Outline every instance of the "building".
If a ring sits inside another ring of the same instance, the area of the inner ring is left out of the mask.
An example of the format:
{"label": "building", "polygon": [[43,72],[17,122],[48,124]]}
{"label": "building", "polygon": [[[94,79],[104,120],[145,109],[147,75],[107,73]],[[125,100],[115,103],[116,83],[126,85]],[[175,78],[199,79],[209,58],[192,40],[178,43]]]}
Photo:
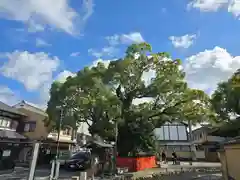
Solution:
{"label": "building", "polygon": [[88,123],[84,122],[80,122],[78,125],[77,134],[77,143],[81,146],[85,144],[89,141],[91,140],[91,134],[90,134],[88,129],[89,127]]}
{"label": "building", "polygon": [[[7,161],[12,161],[18,159],[19,153],[25,146],[29,146],[27,139],[27,138],[20,134],[21,133],[23,132],[24,122],[22,121],[26,118],[26,114],[23,113],[17,110],[17,109],[0,102],[0,160],[7,159],[9,160]],[[2,168],[1,164],[0,166],[0,170]]]}
{"label": "building", "polygon": [[[46,126],[46,122],[48,121],[48,114],[44,111],[43,110],[32,105],[24,101],[21,101],[21,102],[15,105],[14,108],[23,113],[27,116],[22,120],[24,125],[23,130],[24,128],[23,135],[26,136],[29,140],[34,141],[41,141],[42,144],[40,150],[40,155],[42,150],[45,154],[45,149],[48,149],[52,155],[53,157],[56,153],[57,146],[59,146],[60,154],[70,150],[71,146],[75,144],[76,140],[75,141],[73,140],[77,138],[74,134],[74,130],[70,127],[64,127],[66,128],[60,130],[59,139],[59,144],[58,141],[58,133],[56,130],[52,130],[52,126]],[[25,149],[21,151],[20,156],[21,161],[24,162],[29,162],[29,157],[31,157],[32,149],[32,147],[26,147]]]}
{"label": "building", "polygon": [[51,129],[45,126],[45,122],[48,118],[48,116],[46,112],[34,106],[29,104],[24,101],[21,101],[21,102],[13,106],[15,108],[19,111],[27,115],[27,117],[23,120],[24,122],[24,136],[31,140],[41,140],[46,139]]}
{"label": "building", "polygon": [[219,145],[227,139],[226,137],[214,136],[212,134],[216,129],[206,125],[197,129],[192,132],[193,136],[193,142],[196,148],[196,155],[198,159],[209,161],[219,161],[219,160],[217,153],[218,148],[219,150]]}
{"label": "building", "polygon": [[191,145],[189,141],[187,129],[187,124],[183,123],[173,123],[167,122],[159,128],[156,128],[154,131],[155,135],[157,139],[157,143],[160,151],[166,150],[165,151],[167,154],[167,158],[171,158],[172,156],[172,152],[175,151],[180,159],[184,160],[185,159],[189,159],[191,156],[190,149],[190,145]]}
{"label": "building", "polygon": [[222,165],[223,179],[226,180],[239,180],[240,178],[239,164],[240,160],[240,138],[239,136],[223,144],[222,148],[219,151],[219,155],[220,161]]}

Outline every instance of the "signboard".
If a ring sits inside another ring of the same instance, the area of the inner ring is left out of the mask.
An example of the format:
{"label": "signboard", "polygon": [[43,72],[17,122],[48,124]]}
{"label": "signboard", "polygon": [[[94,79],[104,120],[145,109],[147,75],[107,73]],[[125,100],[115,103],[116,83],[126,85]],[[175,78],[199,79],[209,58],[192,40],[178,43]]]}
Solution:
{"label": "signboard", "polygon": [[2,156],[5,157],[9,157],[11,153],[11,150],[4,150]]}

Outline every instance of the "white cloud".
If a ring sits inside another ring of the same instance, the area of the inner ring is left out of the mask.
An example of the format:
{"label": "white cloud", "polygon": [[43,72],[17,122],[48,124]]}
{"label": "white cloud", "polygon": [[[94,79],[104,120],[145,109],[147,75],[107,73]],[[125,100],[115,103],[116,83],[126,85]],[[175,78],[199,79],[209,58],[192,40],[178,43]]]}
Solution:
{"label": "white cloud", "polygon": [[192,44],[193,46],[193,44],[197,37],[195,34],[191,35],[189,34],[187,34],[185,35],[177,37],[175,36],[170,36],[169,38],[172,42],[173,46],[176,48],[189,48]]}
{"label": "white cloud", "polygon": [[93,56],[97,58],[110,57],[112,57],[116,55],[119,51],[118,47],[116,47],[120,44],[124,44],[128,45],[134,43],[139,43],[144,42],[144,40],[142,36],[139,32],[131,32],[133,33],[125,34],[120,34],[122,35],[114,34],[115,35],[105,37],[105,38],[108,42],[107,46],[106,46],[99,50],[92,49],[92,48],[88,50],[88,53]]}
{"label": "white cloud", "polygon": [[12,105],[16,104],[19,100],[19,99],[16,95],[10,88],[6,86],[0,85],[0,101],[4,103],[10,105]]}
{"label": "white cloud", "polygon": [[71,72],[67,70],[63,70],[65,71],[60,72],[55,79],[55,81],[60,81],[58,82],[64,83],[69,76],[73,77],[77,75],[76,74]]}
{"label": "white cloud", "polygon": [[232,0],[229,4],[228,8],[228,12],[232,13],[235,17],[239,18],[240,14],[240,1],[238,0]]}
{"label": "white cloud", "polygon": [[229,3],[229,0],[193,0],[188,4],[188,8],[195,8],[200,10],[201,11],[216,11],[225,6]]}
{"label": "white cloud", "polygon": [[111,36],[107,36],[105,39],[108,41],[109,45],[114,46],[118,45],[119,44],[128,44],[126,45],[134,43],[140,43],[145,41],[140,32],[132,32],[128,34],[115,34]]}
{"label": "white cloud", "polygon": [[92,65],[89,67],[96,67],[99,62],[103,63],[105,66],[107,68],[112,60],[108,60],[98,59],[94,61],[93,61]]}
{"label": "white cloud", "polygon": [[44,40],[40,38],[37,38],[36,41],[36,46],[39,47],[43,47],[50,46],[52,45],[48,43]]}
{"label": "white cloud", "polygon": [[16,52],[8,53],[6,55],[6,59],[7,57],[8,61],[4,63],[2,67],[0,68],[0,72],[5,76],[16,80],[24,84],[25,88],[28,90],[33,91],[31,90],[36,90],[42,87],[43,85],[52,81],[52,75],[54,71],[58,68],[59,64],[59,59],[56,57],[51,57],[47,54],[43,52],[31,53],[27,51],[14,51]]}
{"label": "white cloud", "polygon": [[119,43],[120,37],[118,34],[116,34],[112,36],[108,36],[104,38],[108,41],[109,45],[114,46],[119,44],[120,42]]}
{"label": "white cloud", "polygon": [[201,10],[199,11],[211,12],[215,12],[222,8],[227,9],[228,12],[233,14],[235,17],[239,18],[240,14],[240,1],[238,0],[193,0],[188,4],[188,8],[195,8]]}
{"label": "white cloud", "polygon": [[34,32],[38,30],[42,31],[46,26],[52,28],[61,30],[70,34],[75,34],[78,28],[76,26],[77,22],[78,24],[83,25],[91,15],[93,12],[93,4],[92,0],[83,0],[82,9],[83,14],[81,15],[76,12],[69,4],[69,0],[11,0],[0,0],[0,17],[11,20],[19,21],[23,23],[28,25],[30,30]]}
{"label": "white cloud", "polygon": [[133,100],[132,104],[137,105],[144,103],[153,101],[153,98],[148,97],[145,97],[141,98],[137,98],[133,99]]}
{"label": "white cloud", "polygon": [[121,43],[125,44],[140,43],[145,41],[141,34],[142,33],[136,32],[131,32],[133,33],[125,34],[121,35],[120,38]]}
{"label": "white cloud", "polygon": [[88,52],[89,54],[97,58],[108,57],[113,57],[118,51],[118,49],[112,46],[108,46],[104,47],[100,50],[99,51],[94,49],[89,49]]}
{"label": "white cloud", "polygon": [[184,69],[186,73],[186,77],[189,84],[192,88],[196,88],[201,89],[211,94],[213,90],[217,87],[217,83],[221,82],[222,81],[226,81],[236,70],[240,68],[240,56],[232,56],[227,50],[220,47],[214,47],[216,48],[210,50],[206,50],[197,54],[187,58],[184,65]]}
{"label": "white cloud", "polygon": [[28,32],[32,33],[41,32],[45,30],[45,26],[41,24],[38,24],[33,21],[29,21],[28,24]]}
{"label": "white cloud", "polygon": [[69,55],[72,57],[78,57],[80,54],[80,52],[74,52]]}

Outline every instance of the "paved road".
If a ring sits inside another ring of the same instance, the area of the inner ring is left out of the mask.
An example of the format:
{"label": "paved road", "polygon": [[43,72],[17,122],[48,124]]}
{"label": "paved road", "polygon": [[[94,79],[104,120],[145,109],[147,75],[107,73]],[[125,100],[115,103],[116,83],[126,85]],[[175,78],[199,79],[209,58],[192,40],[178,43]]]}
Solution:
{"label": "paved road", "polygon": [[[10,173],[3,174],[1,175],[0,173],[0,179],[3,180],[26,180],[28,176],[29,170],[28,168],[20,168],[14,172]],[[35,173],[35,177],[39,178],[39,180],[45,180],[47,176],[48,178],[50,174],[50,169],[36,169]],[[59,180],[67,180],[71,178],[73,176],[78,175],[79,172],[68,172],[62,169],[61,168],[60,173]]]}
{"label": "paved road", "polygon": [[[200,168],[208,169],[215,168],[220,169],[221,166],[220,163],[214,163],[198,162],[194,162],[192,166],[188,163],[182,161],[180,165],[174,165],[170,162],[167,164],[161,164],[161,168],[157,168],[151,169],[145,171],[137,172],[137,176],[144,176],[144,174],[157,174],[161,172],[166,172],[181,171],[182,169],[187,170],[185,169]],[[171,175],[171,178],[166,177],[166,180],[182,180],[180,179],[189,180],[195,179],[198,180],[212,180],[221,180],[220,175],[222,174],[216,174],[216,172],[208,172],[210,173],[198,172],[193,173],[189,172],[187,172],[183,174],[179,176],[179,175],[175,177]],[[0,179],[3,180],[26,180],[28,176],[29,170],[28,168],[17,168],[15,172],[9,172],[3,175],[0,174]],[[79,172],[70,172],[63,170],[65,169],[60,169],[60,175],[59,180],[69,180],[72,176],[79,175]],[[44,177],[48,177],[50,174],[50,169],[44,168],[46,169],[36,169],[35,176],[36,177],[42,177],[42,180],[45,180]]]}

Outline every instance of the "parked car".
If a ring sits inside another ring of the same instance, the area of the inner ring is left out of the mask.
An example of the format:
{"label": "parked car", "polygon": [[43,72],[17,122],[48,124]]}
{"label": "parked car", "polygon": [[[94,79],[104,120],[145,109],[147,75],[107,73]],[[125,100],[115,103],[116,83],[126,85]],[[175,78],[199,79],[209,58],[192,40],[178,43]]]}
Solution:
{"label": "parked car", "polygon": [[69,159],[65,161],[65,168],[68,170],[83,170],[87,169],[91,167],[91,154],[88,152],[79,152],[77,153],[76,153]]}

